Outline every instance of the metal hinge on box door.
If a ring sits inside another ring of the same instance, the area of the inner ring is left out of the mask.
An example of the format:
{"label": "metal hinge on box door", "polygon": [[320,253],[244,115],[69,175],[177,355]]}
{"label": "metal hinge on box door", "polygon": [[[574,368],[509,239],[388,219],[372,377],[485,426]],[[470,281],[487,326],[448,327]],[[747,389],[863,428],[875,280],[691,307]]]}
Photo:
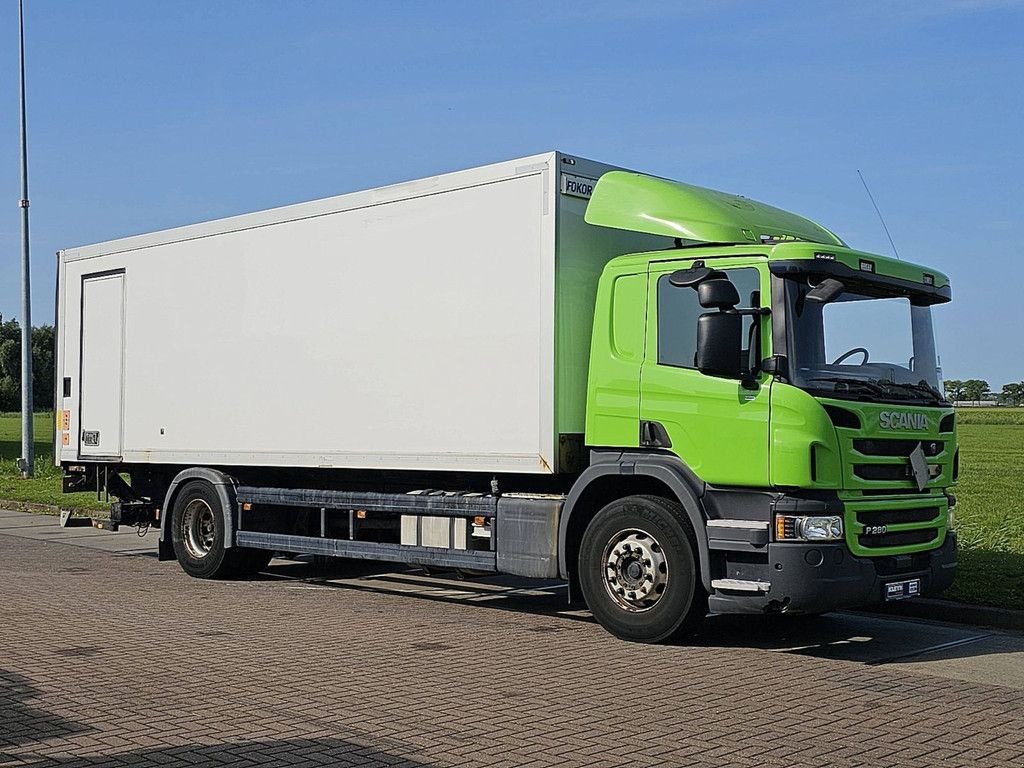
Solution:
{"label": "metal hinge on box door", "polygon": [[94,447],[99,446],[100,442],[100,432],[95,430],[83,430],[82,435],[82,439],[83,445]]}

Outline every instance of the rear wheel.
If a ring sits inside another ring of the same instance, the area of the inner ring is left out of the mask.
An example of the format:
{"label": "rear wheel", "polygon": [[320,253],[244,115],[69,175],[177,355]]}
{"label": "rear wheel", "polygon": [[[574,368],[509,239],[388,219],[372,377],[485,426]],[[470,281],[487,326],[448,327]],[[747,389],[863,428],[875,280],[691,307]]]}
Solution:
{"label": "rear wheel", "polygon": [[707,612],[707,597],[700,580],[695,535],[683,509],[678,503],[656,496],[632,496],[612,502],[597,513],[584,532],[579,555],[579,581],[585,599],[597,621],[615,636],[626,640],[650,643],[674,639],[696,630]]}
{"label": "rear wheel", "polygon": [[176,557],[183,570],[191,576],[206,579],[226,578],[252,575],[266,566],[273,555],[272,551],[238,547],[225,548],[225,509],[216,488],[206,480],[193,480],[184,485],[177,494],[172,510],[171,531]]}

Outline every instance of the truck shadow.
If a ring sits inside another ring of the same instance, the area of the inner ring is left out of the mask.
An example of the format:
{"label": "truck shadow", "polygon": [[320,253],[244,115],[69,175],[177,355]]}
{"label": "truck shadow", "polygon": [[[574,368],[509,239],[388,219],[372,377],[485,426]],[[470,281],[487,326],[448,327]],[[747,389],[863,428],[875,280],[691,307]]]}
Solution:
{"label": "truck shadow", "polygon": [[208,745],[171,746],[120,752],[110,752],[95,756],[48,758],[18,763],[25,768],[88,768],[92,766],[163,766],[164,768],[243,764],[247,766],[319,766],[332,765],[387,766],[391,768],[419,768],[428,765],[398,754],[340,739],[326,738],[296,738],[279,740],[230,742]]}
{"label": "truck shadow", "polygon": [[1005,636],[1009,642],[1002,645],[985,642],[995,636],[988,629],[958,626],[854,612],[841,611],[817,616],[710,616],[690,644],[706,647],[735,648],[756,648],[762,650],[877,665],[898,662],[904,663],[941,658],[963,658],[1024,651],[1024,638]]}
{"label": "truck shadow", "polygon": [[[987,629],[845,611],[816,616],[781,615],[709,616],[697,634],[678,645],[712,648],[745,648],[858,662],[870,665],[942,658],[979,656],[997,653],[1024,651],[1024,639],[1006,635],[1007,643],[982,642],[993,634]],[[276,560],[259,578],[272,580],[293,579],[327,588],[354,589],[500,610],[550,617],[552,630],[595,623],[583,604],[568,605],[566,587],[562,582],[536,582],[515,577],[461,575],[449,571],[429,573],[421,569],[369,561],[327,560],[313,562],[304,556],[293,560]]]}
{"label": "truck shadow", "polygon": [[[841,611],[818,616],[781,615],[709,616],[697,634],[678,643],[682,646],[713,648],[743,648],[864,663],[870,665],[971,658],[995,654],[1024,652],[1024,638],[965,625],[952,625],[872,613]],[[387,562],[334,558],[316,558],[306,555],[277,559],[253,579],[268,582],[294,581],[326,589],[365,591],[417,599],[547,617],[553,621],[527,630],[534,632],[596,629],[596,623],[583,603],[568,604],[566,584],[556,581],[536,581],[510,576],[469,574],[446,570],[431,571]]]}
{"label": "truck shadow", "polygon": [[3,749],[76,734],[92,730],[89,726],[72,721],[33,705],[32,701],[39,698],[39,692],[26,677],[0,668],[0,762],[15,760]]}

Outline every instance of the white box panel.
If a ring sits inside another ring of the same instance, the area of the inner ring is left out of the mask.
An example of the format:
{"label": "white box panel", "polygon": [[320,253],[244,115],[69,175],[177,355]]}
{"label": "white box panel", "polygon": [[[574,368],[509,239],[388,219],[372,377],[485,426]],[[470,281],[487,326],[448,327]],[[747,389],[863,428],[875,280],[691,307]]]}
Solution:
{"label": "white box panel", "polygon": [[[557,472],[558,432],[581,431],[590,316],[560,319],[569,332],[556,331],[557,222],[563,207],[574,222],[557,247],[573,255],[564,290],[592,292],[602,265],[614,255],[655,246],[653,239],[579,224],[586,200],[559,192],[559,153],[550,153],[418,181],[64,251],[59,266],[59,375],[72,377],[72,393],[59,407],[78,413],[81,344],[91,356],[94,335],[109,337],[113,329],[81,325],[81,284],[87,276],[119,269],[124,272],[123,401],[100,404],[123,411],[122,457],[125,462],[521,472]],[[64,462],[86,458],[79,424],[71,423],[71,443],[59,453]],[[566,361],[558,370],[569,371],[560,421],[556,415],[556,355]],[[579,159],[572,173],[593,179],[611,167]]]}

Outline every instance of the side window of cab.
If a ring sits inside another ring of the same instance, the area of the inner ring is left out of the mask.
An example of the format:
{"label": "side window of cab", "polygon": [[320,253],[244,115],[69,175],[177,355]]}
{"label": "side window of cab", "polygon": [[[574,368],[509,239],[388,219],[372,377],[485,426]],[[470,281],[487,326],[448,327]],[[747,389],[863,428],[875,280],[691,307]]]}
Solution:
{"label": "side window of cab", "polygon": [[[666,273],[657,280],[657,361],[658,365],[694,369],[697,340],[697,319],[708,310],[700,306],[695,288],[675,286],[669,281],[670,273]],[[740,297],[741,307],[760,307],[760,280],[758,270],[750,267],[725,270],[725,275],[735,286]],[[744,348],[742,352],[744,361],[750,360],[749,346],[755,335],[751,332],[756,318],[745,316],[743,330]]]}

